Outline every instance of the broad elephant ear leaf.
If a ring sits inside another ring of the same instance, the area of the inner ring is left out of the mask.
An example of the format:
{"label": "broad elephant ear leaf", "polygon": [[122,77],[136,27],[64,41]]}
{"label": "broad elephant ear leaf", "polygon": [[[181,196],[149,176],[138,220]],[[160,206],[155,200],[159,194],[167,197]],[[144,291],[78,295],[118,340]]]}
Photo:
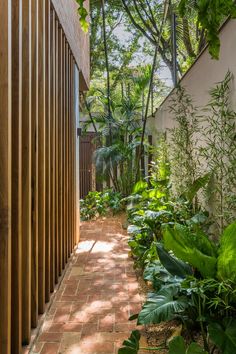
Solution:
{"label": "broad elephant ear leaf", "polygon": [[184,311],[188,306],[188,302],[186,298],[173,299],[179,290],[174,286],[163,287],[158,293],[150,294],[140,313],[138,317],[138,324],[157,324],[164,321],[168,321],[174,319],[175,315]]}
{"label": "broad elephant ear leaf", "polygon": [[139,331],[137,330],[134,331],[133,330],[129,339],[124,341],[123,343],[123,347],[119,349],[118,354],[138,354],[139,348],[139,344],[140,338],[141,336]]}
{"label": "broad elephant ear leaf", "polygon": [[216,346],[220,348],[223,354],[229,354],[236,353],[236,320],[231,318],[228,318],[223,321],[223,324],[216,323],[212,323],[210,324],[208,329],[210,338]]}
{"label": "broad elephant ear leaf", "polygon": [[208,354],[205,350],[196,343],[194,342],[195,343],[191,343],[187,349],[186,354]]}
{"label": "broad elephant ear leaf", "polygon": [[191,275],[193,274],[192,270],[190,266],[184,262],[173,257],[167,252],[161,244],[157,244],[157,250],[160,261],[167,271],[174,276],[177,276],[181,278],[185,278],[186,276]]}
{"label": "broad elephant ear leaf", "polygon": [[[216,272],[216,257],[208,255],[202,251],[207,250],[210,245],[207,239],[201,238],[200,243],[196,236],[201,236],[201,234],[197,235],[191,234],[188,229],[182,225],[175,224],[174,228],[170,227],[169,225],[165,225],[164,231],[163,233],[164,245],[167,250],[172,250],[175,256],[183,261],[188,263],[195,268],[199,270],[203,277],[214,277]],[[201,252],[200,247],[202,250]]]}
{"label": "broad elephant ear leaf", "polygon": [[169,353],[167,354],[186,354],[186,346],[183,337],[179,336],[176,336],[169,344]]}
{"label": "broad elephant ear leaf", "polygon": [[177,337],[176,337],[170,342],[169,347],[169,353],[167,354],[208,354],[205,350],[201,348],[198,344],[194,342],[189,345],[187,349],[183,338],[184,337],[179,336]]}

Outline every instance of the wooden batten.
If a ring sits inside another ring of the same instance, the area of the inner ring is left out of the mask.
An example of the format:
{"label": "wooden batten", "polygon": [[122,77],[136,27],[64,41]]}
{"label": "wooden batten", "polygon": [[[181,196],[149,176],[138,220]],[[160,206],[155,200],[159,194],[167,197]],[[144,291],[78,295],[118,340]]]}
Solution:
{"label": "wooden batten", "polygon": [[33,328],[37,327],[38,321],[38,193],[39,195],[38,188],[38,44],[37,46],[38,38],[38,0],[31,0],[31,75],[31,124],[31,159],[32,157],[31,169],[32,202],[31,229],[31,250],[32,254],[31,259],[31,324]]}
{"label": "wooden batten", "polygon": [[11,177],[11,132],[12,126],[11,103],[12,82],[11,69],[11,28],[10,13],[11,9],[8,1],[0,1],[0,12],[1,16],[0,27],[0,109],[1,131],[0,148],[0,236],[0,279],[1,283],[0,290],[0,353],[11,354]]}
{"label": "wooden batten", "polygon": [[51,219],[50,228],[50,289],[52,293],[55,285],[55,122],[56,118],[55,109],[55,62],[55,25],[56,23],[54,10],[51,7],[50,18],[51,18],[50,25],[50,98],[50,133],[51,131],[50,148],[51,155],[50,164],[50,221]]}
{"label": "wooden batten", "polygon": [[38,3],[38,76],[41,80],[38,80],[38,193],[38,263],[38,292],[39,310],[39,314],[44,313],[45,307],[45,204],[45,186],[46,188],[45,179],[45,140],[45,92],[45,0],[40,0]]}
{"label": "wooden batten", "polygon": [[56,285],[58,283],[59,273],[59,241],[58,232],[59,228],[58,223],[58,207],[59,209],[58,202],[58,152],[59,148],[58,133],[58,96],[59,92],[58,87],[58,33],[59,29],[58,26],[58,22],[56,19],[55,24],[55,281]]}
{"label": "wooden batten", "polygon": [[14,30],[12,33],[12,56],[15,58],[12,61],[12,160],[12,177],[11,181],[12,185],[11,221],[12,225],[12,283],[14,290],[14,296],[11,297],[12,314],[11,329],[11,354],[17,354],[20,352],[22,336],[22,329],[21,325],[22,321],[22,308],[21,304],[22,298],[22,192],[21,188],[22,184],[22,103],[22,15],[22,0],[17,0],[12,2],[11,6],[12,22],[12,27]]}
{"label": "wooden batten", "polygon": [[24,43],[24,49],[22,52],[22,76],[25,80],[22,80],[22,208],[22,272],[22,293],[22,340],[23,344],[28,344],[31,336],[31,219],[32,205],[31,170],[32,154],[31,137],[32,103],[31,99],[32,91],[32,74],[31,70],[32,66],[31,39],[31,0],[26,0],[22,2],[22,43]]}
{"label": "wooden batten", "polygon": [[62,43],[63,39],[61,26],[58,31],[58,262],[59,276],[61,276],[63,267],[62,262],[62,240],[63,236],[62,227],[62,211],[63,207],[62,200],[62,143],[61,145],[62,137],[62,81]]}
{"label": "wooden batten", "polygon": [[50,26],[51,18],[50,14],[51,10],[50,1],[46,0],[45,9],[45,164],[45,170],[46,183],[45,194],[46,192],[45,207],[45,301],[49,303],[51,290],[50,281],[50,266],[51,244],[51,220],[50,216],[51,204],[51,182],[50,184],[51,172],[50,168],[51,166],[51,118],[50,103],[51,99],[50,92],[50,69],[51,71],[50,62]]}

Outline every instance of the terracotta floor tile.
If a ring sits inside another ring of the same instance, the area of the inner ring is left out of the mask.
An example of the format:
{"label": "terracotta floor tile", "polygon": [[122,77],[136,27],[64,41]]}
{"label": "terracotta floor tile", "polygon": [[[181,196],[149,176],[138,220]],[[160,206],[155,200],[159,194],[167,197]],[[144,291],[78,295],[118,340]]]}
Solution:
{"label": "terracotta floor tile", "polygon": [[59,348],[59,344],[57,343],[45,343],[42,350],[40,354],[58,354]]}
{"label": "terracotta floor tile", "polygon": [[128,338],[131,332],[136,326],[136,321],[128,322],[129,315],[135,313],[141,308],[142,298],[138,292],[138,285],[133,266],[133,261],[128,257],[129,249],[127,245],[127,236],[120,223],[117,219],[108,219],[82,223],[81,228],[81,241],[69,266],[43,324],[44,331],[38,338],[34,349],[39,350],[31,353],[50,354],[116,354],[124,339]]}

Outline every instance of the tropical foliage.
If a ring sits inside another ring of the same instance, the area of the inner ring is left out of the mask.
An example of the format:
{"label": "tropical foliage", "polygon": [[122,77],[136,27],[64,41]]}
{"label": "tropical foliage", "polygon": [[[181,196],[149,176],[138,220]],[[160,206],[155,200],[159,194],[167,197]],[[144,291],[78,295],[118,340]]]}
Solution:
{"label": "tropical foliage", "polygon": [[[206,211],[202,205],[203,191],[212,188],[212,176],[218,176],[215,162],[218,149],[217,142],[218,133],[222,139],[222,143],[234,150],[234,140],[229,137],[235,135],[235,127],[233,121],[234,113],[228,107],[229,84],[231,76],[227,74],[226,79],[211,90],[212,100],[209,106],[212,113],[212,127],[208,137],[214,134],[215,140],[205,140],[206,144],[202,153],[201,148],[194,142],[195,136],[199,131],[200,122],[210,122],[207,117],[209,109],[204,110],[205,116],[198,113],[192,107],[190,98],[180,88],[181,100],[175,102],[173,111],[175,115],[177,124],[174,130],[169,134],[172,148],[178,150],[175,161],[168,157],[169,146],[162,137],[157,156],[157,163],[152,165],[152,172],[149,182],[141,181],[136,184],[130,197],[126,198],[128,204],[127,211],[130,224],[128,231],[130,235],[129,243],[136,265],[143,270],[143,279],[152,284],[152,291],[148,294],[147,299],[140,313],[136,316],[138,324],[150,325],[175,319],[180,322],[185,330],[190,331],[196,330],[201,333],[204,349],[196,343],[185,343],[183,337],[176,337],[169,345],[169,353],[220,353],[225,354],[235,351],[236,347],[235,341],[236,325],[234,318],[236,311],[236,297],[235,258],[236,222],[233,216],[227,220],[223,213],[224,221],[221,234],[216,226],[220,219],[220,215],[213,218],[213,214]],[[216,188],[218,182],[224,189],[226,178],[231,178],[230,171],[233,171],[234,157],[229,160],[224,148],[219,154],[224,162],[224,178],[220,179],[215,178]],[[184,173],[185,179],[176,173],[175,166],[179,163],[184,168],[185,164],[190,167]],[[207,169],[205,175],[200,175],[199,171],[204,171],[200,164],[200,156],[207,156]],[[225,120],[225,124],[217,125],[221,118]],[[227,193],[222,189],[223,199],[226,200]],[[219,198],[215,193],[215,202],[217,206]],[[224,138],[229,135],[228,141],[224,142]],[[230,203],[227,210],[230,214]],[[230,186],[234,185],[234,177]],[[171,174],[176,175],[174,180]],[[233,205],[231,213],[233,215]]]}
{"label": "tropical foliage", "polygon": [[122,200],[120,193],[116,192],[112,190],[107,190],[103,192],[91,191],[85,198],[85,199],[80,201],[80,210],[81,220],[85,221],[101,216],[109,215],[109,213],[114,214],[112,215],[119,213],[123,209],[123,205]]}

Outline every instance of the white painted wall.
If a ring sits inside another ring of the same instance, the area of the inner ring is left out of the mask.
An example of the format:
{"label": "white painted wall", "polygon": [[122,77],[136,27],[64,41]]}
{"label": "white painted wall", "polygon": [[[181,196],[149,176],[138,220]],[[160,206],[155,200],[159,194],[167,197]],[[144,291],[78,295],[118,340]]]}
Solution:
{"label": "white painted wall", "polygon": [[[181,81],[181,85],[186,88],[187,92],[192,98],[195,106],[201,107],[207,104],[209,100],[209,90],[218,82],[223,80],[228,70],[232,72],[234,76],[234,80],[232,84],[232,108],[236,109],[236,89],[235,85],[236,75],[236,20],[229,20],[222,28],[220,33],[221,47],[220,57],[219,60],[213,60],[210,56],[207,47],[184,76]],[[163,103],[158,109],[154,118],[149,118],[148,125],[148,131],[152,133],[155,138],[155,133],[166,131],[166,129],[174,127],[174,122],[169,110],[172,95],[174,91],[173,90]]]}

